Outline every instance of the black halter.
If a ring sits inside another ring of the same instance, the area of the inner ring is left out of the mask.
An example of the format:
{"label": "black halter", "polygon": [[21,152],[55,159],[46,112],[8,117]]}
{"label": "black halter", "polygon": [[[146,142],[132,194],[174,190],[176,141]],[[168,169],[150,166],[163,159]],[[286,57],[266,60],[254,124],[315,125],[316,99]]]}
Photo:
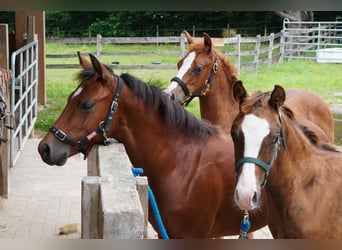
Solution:
{"label": "black halter", "polygon": [[86,150],[84,149],[84,145],[92,139],[98,134],[102,132],[104,137],[104,144],[107,145],[109,140],[108,139],[106,133],[110,130],[112,123],[112,122],[114,115],[118,108],[118,101],[121,91],[123,85],[123,81],[120,77],[115,75],[118,79],[118,86],[115,94],[110,108],[107,114],[105,119],[99,123],[98,127],[92,132],[78,141],[70,137],[64,132],[53,125],[52,127],[51,125],[50,131],[58,140],[62,142],[70,145],[75,149],[80,152],[84,154],[85,158],[86,156]]}
{"label": "black halter", "polygon": [[186,106],[190,103],[193,98],[198,97],[204,96],[207,94],[210,89],[214,75],[217,72],[218,68],[218,57],[216,53],[215,57],[215,61],[208,78],[202,86],[192,93],[190,93],[190,92],[183,80],[178,77],[177,76],[172,78],[171,81],[176,81],[181,87],[185,95],[184,99],[183,99],[181,104],[184,106]]}

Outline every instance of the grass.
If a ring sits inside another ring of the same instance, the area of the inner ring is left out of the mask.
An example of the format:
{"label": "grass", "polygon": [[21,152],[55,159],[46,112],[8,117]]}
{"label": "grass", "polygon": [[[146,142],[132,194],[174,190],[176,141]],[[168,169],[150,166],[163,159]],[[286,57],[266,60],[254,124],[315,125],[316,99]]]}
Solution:
{"label": "grass", "polygon": [[[247,70],[242,70],[239,76],[247,90],[251,93],[257,90],[268,91],[273,89],[274,84],[279,84],[286,88],[295,88],[310,91],[318,95],[329,104],[333,104],[342,103],[342,98],[334,95],[337,92],[342,92],[342,64],[321,64],[314,62],[303,60],[294,60],[271,66],[261,65],[257,75],[252,74]],[[47,94],[47,107],[39,111],[37,121],[35,125],[36,130],[47,131],[50,126],[54,123],[63,109],[66,103],[68,95],[75,89],[78,84],[75,79],[75,74],[80,70],[62,69],[48,69],[46,74]],[[129,73],[143,80],[164,89],[169,83],[171,78],[177,74],[176,70],[132,70],[127,73]],[[104,57],[102,61],[107,64],[118,60],[124,64],[148,64],[155,59],[167,64],[175,64],[179,61],[179,56],[169,56],[164,58],[147,56],[131,57],[127,56],[122,58]],[[88,45],[58,45],[48,44],[47,49],[47,54],[60,54],[75,53],[79,50],[83,52],[95,51],[96,49]],[[177,50],[172,46],[149,46],[145,45],[139,46],[111,46],[107,45],[103,47],[103,51],[137,51],[157,49],[166,50]],[[187,108],[191,112],[200,118],[198,104],[198,100],[196,97]],[[78,58],[71,58],[69,63],[78,63]],[[126,73],[127,71],[115,71],[116,74]],[[58,59],[53,59],[55,64]]]}
{"label": "grass", "polygon": [[280,64],[269,66],[264,65],[260,67],[257,75],[246,74],[243,72],[239,75],[248,91],[253,92],[257,90],[272,90],[275,83],[287,88],[296,88],[301,90],[310,91],[316,94],[329,104],[342,103],[342,98],[333,95],[335,94],[333,93],[342,92],[342,64],[322,64],[310,61],[302,60],[294,60]]}

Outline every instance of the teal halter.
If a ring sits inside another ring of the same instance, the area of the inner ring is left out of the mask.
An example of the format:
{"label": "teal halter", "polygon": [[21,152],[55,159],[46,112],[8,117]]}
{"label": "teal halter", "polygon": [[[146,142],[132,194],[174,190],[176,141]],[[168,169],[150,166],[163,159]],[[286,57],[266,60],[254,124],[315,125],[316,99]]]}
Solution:
{"label": "teal halter", "polygon": [[281,113],[279,113],[279,119],[281,128],[280,129],[280,140],[277,137],[277,141],[272,155],[272,157],[268,164],[258,158],[250,157],[244,157],[239,160],[235,163],[235,172],[237,172],[241,166],[245,163],[252,163],[257,165],[262,168],[265,172],[265,176],[263,181],[261,185],[261,189],[262,188],[266,185],[267,179],[269,175],[269,172],[271,168],[279,150],[279,148],[280,142],[281,139],[284,150],[286,150],[287,149],[284,132],[282,125],[283,118]]}

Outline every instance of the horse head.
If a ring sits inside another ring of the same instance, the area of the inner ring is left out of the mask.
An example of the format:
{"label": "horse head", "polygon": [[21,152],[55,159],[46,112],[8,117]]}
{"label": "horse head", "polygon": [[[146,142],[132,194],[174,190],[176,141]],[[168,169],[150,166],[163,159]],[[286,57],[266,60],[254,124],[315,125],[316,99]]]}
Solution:
{"label": "horse head", "polygon": [[79,63],[83,69],[78,76],[80,83],[76,89],[69,95],[67,103],[63,111],[55,123],[38,145],[38,150],[44,162],[53,165],[64,165],[68,157],[81,152],[86,156],[93,145],[102,143],[110,129],[112,121],[113,105],[114,94],[117,89],[116,78],[112,71],[97,60],[95,56],[90,55],[90,62],[78,52]]}
{"label": "horse head", "polygon": [[233,86],[234,97],[240,106],[240,112],[233,123],[231,133],[234,143],[236,164],[235,168],[237,179],[237,183],[234,196],[236,204],[243,210],[251,210],[258,207],[260,198],[261,188],[265,186],[269,172],[277,155],[281,143],[284,139],[282,124],[282,116],[279,109],[283,104],[285,100],[285,90],[277,84],[271,94],[258,92],[251,96],[247,96],[247,92],[240,82]]}
{"label": "horse head", "polygon": [[206,95],[210,89],[213,78],[218,68],[218,57],[213,47],[211,38],[207,33],[203,33],[203,41],[194,40],[188,32],[184,31],[186,37],[189,45],[189,51],[178,63],[178,72],[176,77],[172,78],[170,85],[165,90],[174,101],[186,105],[192,100],[192,98]]}

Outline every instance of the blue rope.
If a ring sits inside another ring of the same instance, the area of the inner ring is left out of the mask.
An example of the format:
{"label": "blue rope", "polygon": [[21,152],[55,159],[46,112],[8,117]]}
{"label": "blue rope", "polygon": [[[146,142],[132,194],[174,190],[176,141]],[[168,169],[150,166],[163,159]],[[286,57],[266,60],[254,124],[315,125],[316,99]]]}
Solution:
{"label": "blue rope", "polygon": [[[169,239],[169,237],[164,226],[156,201],[155,197],[149,185],[148,188],[148,192],[149,202],[151,206],[153,213],[153,214],[155,218],[160,232],[163,239]],[[132,172],[134,177],[138,176],[144,173],[142,168],[132,168]]]}

